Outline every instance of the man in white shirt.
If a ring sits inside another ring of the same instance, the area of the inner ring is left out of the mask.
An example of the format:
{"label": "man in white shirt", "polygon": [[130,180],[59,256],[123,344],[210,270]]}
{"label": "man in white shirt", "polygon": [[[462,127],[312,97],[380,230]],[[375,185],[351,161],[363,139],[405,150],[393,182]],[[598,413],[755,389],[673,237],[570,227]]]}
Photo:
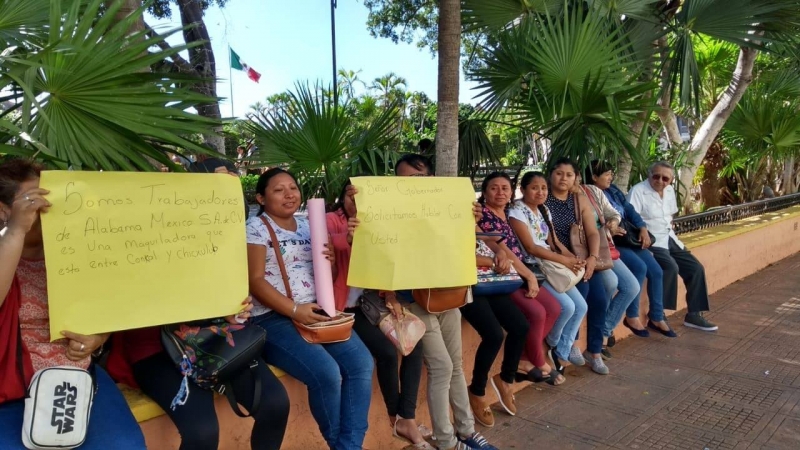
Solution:
{"label": "man in white shirt", "polygon": [[651,166],[648,172],[648,179],[637,184],[629,192],[628,199],[647,225],[647,229],[654,235],[655,241],[650,248],[656,260],[663,269],[664,287],[664,309],[677,309],[678,274],[682,278],[686,287],[688,312],[684,321],[685,326],[705,331],[716,331],[718,327],[704,318],[702,313],[709,310],[709,300],[704,269],[702,265],[685,247],[675,234],[672,225],[673,216],[679,212],[674,188],[670,185],[674,180],[674,168],[668,162],[657,162]]}

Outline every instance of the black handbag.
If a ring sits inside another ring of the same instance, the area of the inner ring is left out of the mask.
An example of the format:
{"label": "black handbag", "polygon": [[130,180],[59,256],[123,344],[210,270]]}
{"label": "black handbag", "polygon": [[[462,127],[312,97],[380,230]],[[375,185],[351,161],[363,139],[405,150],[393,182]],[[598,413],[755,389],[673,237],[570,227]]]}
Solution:
{"label": "black handbag", "polygon": [[385,315],[390,313],[389,309],[386,307],[384,299],[378,295],[378,291],[372,290],[364,290],[364,291],[358,300],[358,304],[363,314],[371,324],[377,326]]}
{"label": "black handbag", "polygon": [[[613,241],[615,245],[620,247],[637,248],[642,249],[642,243],[639,236],[640,232],[640,228],[636,227],[628,219],[623,219],[619,225],[622,228],[626,231],[625,235],[619,236],[613,236]],[[648,234],[650,237],[651,243],[655,244],[656,238],[648,230]]]}
{"label": "black handbag", "polygon": [[[191,381],[200,388],[214,390],[226,396],[236,414],[241,417],[247,417],[255,414],[260,406],[261,392],[261,379],[256,372],[259,358],[266,340],[266,331],[259,326],[246,324],[230,324],[222,318],[178,324],[164,325],[161,329],[161,338],[164,349],[184,377],[180,390],[172,403],[171,408],[184,404],[188,395],[189,388],[187,380]],[[239,409],[230,380],[247,367],[252,371],[255,384],[253,404],[248,416]]]}

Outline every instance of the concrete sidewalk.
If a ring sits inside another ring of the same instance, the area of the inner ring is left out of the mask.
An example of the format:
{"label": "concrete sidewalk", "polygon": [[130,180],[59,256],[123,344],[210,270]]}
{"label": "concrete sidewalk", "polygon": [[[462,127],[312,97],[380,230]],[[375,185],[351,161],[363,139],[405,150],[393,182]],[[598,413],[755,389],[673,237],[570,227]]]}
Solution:
{"label": "concrete sidewalk", "polygon": [[496,426],[491,429],[480,429],[499,449],[640,449],[711,450],[800,449],[800,254],[796,254],[712,295],[712,311],[707,317],[721,328],[717,333],[707,333],[688,329],[682,325],[682,312],[668,319],[680,337],[671,339],[653,333],[649,338],[629,337],[612,348],[613,358],[607,362],[612,372],[610,376],[596,375],[586,367],[567,368],[567,383],[556,388],[543,384],[528,387],[517,394],[518,415],[513,418],[496,409]]}

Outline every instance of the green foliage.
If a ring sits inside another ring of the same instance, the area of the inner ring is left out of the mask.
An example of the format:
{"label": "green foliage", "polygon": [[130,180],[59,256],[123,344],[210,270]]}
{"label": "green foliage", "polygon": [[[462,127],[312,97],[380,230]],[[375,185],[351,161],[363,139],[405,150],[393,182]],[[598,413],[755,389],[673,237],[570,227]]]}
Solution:
{"label": "green foliage", "polygon": [[609,30],[604,16],[596,12],[580,13],[577,9],[558,16],[527,16],[498,35],[498,46],[490,51],[484,67],[471,75],[480,83],[482,99],[481,107],[492,115],[526,130],[538,130],[552,142],[553,157],[568,156],[580,161],[596,158],[615,160],[626,150],[635,156],[628,125],[638,114],[649,109],[651,100],[645,95],[654,86],[639,80],[642,64],[630,51],[629,35],[623,30]]}
{"label": "green foliage", "polygon": [[399,112],[397,104],[388,104],[363,121],[353,120],[350,113],[352,105],[348,102],[335,108],[331,97],[325,93],[321,85],[297,84],[295,90],[287,93],[285,108],[266,110],[251,115],[246,128],[253,134],[260,149],[259,160],[269,166],[285,166],[299,178],[303,198],[322,197],[329,204],[333,203],[347,177],[364,172],[375,175],[387,173],[392,165],[393,157],[390,145],[396,137]]}
{"label": "green foliage", "polygon": [[114,17],[122,2],[83,1],[0,0],[0,52],[0,90],[6,95],[0,99],[0,104],[10,105],[0,110],[0,152],[42,159],[62,168],[69,166],[93,170],[151,170],[155,164],[173,166],[166,153],[185,148],[197,153],[211,153],[186,137],[195,134],[211,134],[220,123],[188,112],[188,108],[215,100],[190,91],[188,86],[200,80],[176,73],[155,73],[150,71],[151,66],[189,47],[184,45],[161,51],[157,45],[181,29],[172,30],[162,35],[148,38],[144,32],[128,34],[131,25],[145,10],[139,10],[118,23]]}

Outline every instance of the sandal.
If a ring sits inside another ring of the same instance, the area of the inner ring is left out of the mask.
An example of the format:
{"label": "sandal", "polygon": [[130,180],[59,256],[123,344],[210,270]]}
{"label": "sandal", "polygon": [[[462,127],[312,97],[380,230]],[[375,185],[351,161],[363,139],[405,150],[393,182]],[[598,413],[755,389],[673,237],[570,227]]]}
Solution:
{"label": "sandal", "polygon": [[518,382],[527,381],[535,383],[545,382],[545,381],[549,383],[552,374],[544,374],[540,369],[535,367],[527,373],[523,372],[517,372],[515,375],[515,381]]}
{"label": "sandal", "polygon": [[[393,430],[393,437],[402,440],[411,444],[411,448],[423,450],[437,450],[431,444],[424,440],[422,442],[415,444],[409,439],[407,437],[400,435],[397,431],[397,422],[399,421],[399,417],[394,423]],[[421,425],[417,428],[421,430],[423,426]],[[426,438],[423,434],[423,438],[426,439]]]}
{"label": "sandal", "polygon": [[550,348],[549,353],[549,354],[554,366],[554,370],[563,375],[565,367],[564,366],[561,362],[557,354],[556,353],[555,348]]}
{"label": "sandal", "polygon": [[[553,369],[550,373],[550,377],[546,380],[547,384],[551,385],[552,386],[559,386],[564,383],[566,382],[566,377],[565,379],[561,373],[560,373],[555,369]],[[560,382],[558,382],[558,378],[560,376],[564,379]]]}

